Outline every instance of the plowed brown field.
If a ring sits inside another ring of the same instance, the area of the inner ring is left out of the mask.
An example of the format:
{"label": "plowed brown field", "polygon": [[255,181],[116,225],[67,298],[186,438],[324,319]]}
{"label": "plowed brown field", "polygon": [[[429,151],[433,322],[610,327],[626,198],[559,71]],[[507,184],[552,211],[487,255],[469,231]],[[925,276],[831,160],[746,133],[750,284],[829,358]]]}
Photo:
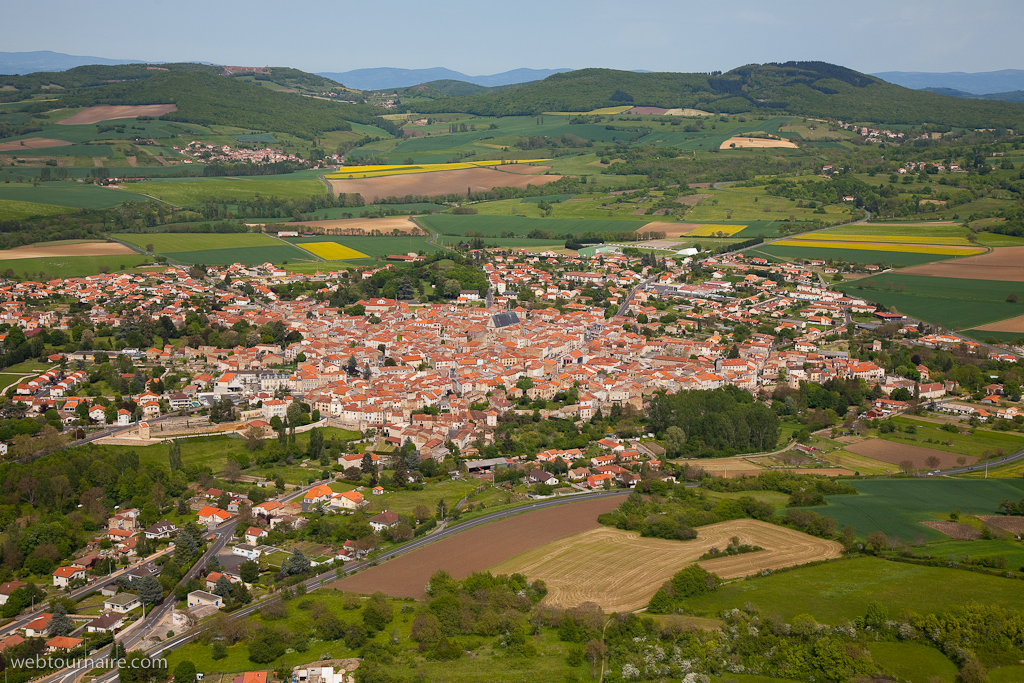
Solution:
{"label": "plowed brown field", "polygon": [[988,253],[979,255],[906,268],[900,271],[905,274],[965,279],[991,280],[1013,282],[1024,282],[1024,246],[1016,247],[999,247]]}
{"label": "plowed brown field", "polygon": [[1020,333],[1024,334],[1024,315],[992,323],[975,328],[979,330],[990,331],[997,331],[1015,333]]}
{"label": "plowed brown field", "polygon": [[611,496],[551,507],[508,518],[473,528],[333,583],[330,587],[361,593],[383,592],[396,597],[422,598],[429,578],[436,570],[444,570],[456,578],[463,578],[474,572],[481,571],[549,542],[598,527],[597,516],[616,508],[624,498],[620,496]]}
{"label": "plowed brown field", "polygon": [[551,169],[551,166],[546,166],[523,164],[506,164],[494,167],[502,171],[525,175],[543,172]]}
{"label": "plowed brown field", "polygon": [[157,117],[177,110],[176,104],[158,104],[156,105],[134,105],[130,106],[116,105],[106,105],[90,107],[68,118],[58,122],[62,125],[77,125],[92,124],[104,121],[146,116]]}
{"label": "plowed brown field", "polygon": [[7,151],[15,151],[29,149],[38,149],[62,146],[68,146],[73,143],[61,140],[35,137],[18,141],[6,142],[0,143],[0,152]]}
{"label": "plowed brown field", "polygon": [[976,516],[990,526],[998,528],[1018,536],[1024,536],[1024,517],[1018,516],[980,516]]}
{"label": "plowed brown field", "polygon": [[492,568],[493,573],[521,572],[531,579],[542,579],[550,590],[544,602],[569,607],[592,601],[608,612],[631,611],[644,606],[664,581],[684,567],[694,562],[712,547],[725,548],[733,536],[738,536],[742,543],[763,547],[762,551],[698,562],[701,566],[723,578],[738,578],[766,569],[774,569],[838,557],[843,547],[835,542],[810,536],[794,530],[751,519],[742,519],[699,527],[697,540],[677,541],[640,537],[638,533],[606,528],[592,530],[553,542],[525,553]]}
{"label": "plowed brown field", "polygon": [[970,525],[949,521],[923,521],[922,524],[936,530],[945,535],[957,540],[976,540],[982,537],[982,533]]}
{"label": "plowed brown field", "polygon": [[138,253],[120,243],[93,242],[88,243],[76,243],[49,245],[26,245],[7,250],[0,250],[0,261],[14,259],[54,257],[86,256],[132,254]]}
{"label": "plowed brown field", "polygon": [[475,168],[449,171],[439,171],[358,179],[328,179],[334,193],[358,193],[367,202],[392,196],[399,197],[410,195],[434,196],[448,194],[465,194],[468,188],[474,192],[490,190],[496,187],[515,187],[524,188],[528,185],[542,185],[559,180],[561,175],[549,175],[535,176],[506,173],[486,168]]}
{"label": "plowed brown field", "polygon": [[637,232],[644,232],[652,230],[664,231],[667,238],[684,236],[701,226],[701,224],[691,223],[664,223],[656,222],[653,224],[649,223],[638,229]]}
{"label": "plowed brown field", "polygon": [[899,464],[907,460],[911,461],[916,469],[926,468],[926,459],[931,456],[936,456],[939,460],[941,469],[951,468],[958,465],[957,458],[966,457],[968,465],[976,462],[978,458],[959,454],[937,449],[890,442],[882,439],[871,439],[866,441],[848,445],[845,449],[857,454],[894,464]]}
{"label": "plowed brown field", "polygon": [[360,218],[283,223],[279,225],[299,230],[309,227],[323,227],[326,233],[342,235],[360,231],[366,234],[375,234],[374,231],[379,231],[383,234],[390,235],[395,229],[404,234],[411,233],[424,233],[409,217],[386,217],[382,218]]}

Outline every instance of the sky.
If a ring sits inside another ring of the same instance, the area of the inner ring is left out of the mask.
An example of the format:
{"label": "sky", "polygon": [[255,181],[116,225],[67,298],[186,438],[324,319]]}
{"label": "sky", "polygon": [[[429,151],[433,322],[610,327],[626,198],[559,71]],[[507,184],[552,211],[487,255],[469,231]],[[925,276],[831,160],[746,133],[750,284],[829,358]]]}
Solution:
{"label": "sky", "polygon": [[610,68],[686,72],[725,71],[744,64],[796,60],[822,60],[868,73],[887,71],[988,71],[1024,67],[1019,38],[1024,19],[1022,0],[863,0],[847,3],[795,0],[399,0],[385,2],[305,0],[107,0],[99,4],[74,0],[0,0],[5,24],[0,50],[15,52],[45,50],[80,55],[149,61],[197,61],[246,66],[287,66],[317,73],[376,67],[420,68],[445,67],[476,76],[520,68]]}

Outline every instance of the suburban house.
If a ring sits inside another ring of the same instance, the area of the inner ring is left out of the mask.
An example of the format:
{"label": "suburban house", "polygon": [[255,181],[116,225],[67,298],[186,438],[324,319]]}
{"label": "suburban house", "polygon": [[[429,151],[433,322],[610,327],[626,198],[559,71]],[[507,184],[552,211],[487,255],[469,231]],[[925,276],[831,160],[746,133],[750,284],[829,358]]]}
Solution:
{"label": "suburban house", "polygon": [[201,590],[197,590],[187,594],[187,604],[189,608],[208,606],[221,607],[223,603],[221,597],[211,593]]}
{"label": "suburban house", "polygon": [[173,524],[166,520],[155,523],[144,531],[146,538],[151,540],[156,539],[165,539],[176,533],[179,529]]}
{"label": "suburban house", "polygon": [[52,618],[52,613],[44,612],[37,618],[28,623],[25,627],[24,631],[26,638],[31,638],[43,636],[49,627],[50,622]]}
{"label": "suburban house", "polygon": [[244,537],[247,544],[256,545],[261,537],[262,538],[267,537],[267,530],[257,527],[250,527],[245,531]]}
{"label": "suburban house", "polygon": [[256,560],[261,554],[259,549],[255,545],[246,543],[247,544],[237,544],[232,549],[232,554],[238,556],[244,557],[248,560]]}
{"label": "suburban house", "polygon": [[557,485],[560,481],[555,476],[543,470],[533,470],[527,473],[526,478],[527,483],[539,483],[551,486]]}
{"label": "suburban house", "polygon": [[367,520],[375,532],[380,532],[395,526],[402,520],[397,513],[389,511],[385,511]]}
{"label": "suburban house", "polygon": [[6,603],[12,593],[19,588],[23,588],[26,584],[19,581],[11,581],[0,584],[0,606]]}
{"label": "suburban house", "polygon": [[72,582],[80,579],[84,580],[86,577],[86,573],[84,569],[72,566],[58,567],[53,573],[53,585],[60,588],[66,588]]}
{"label": "suburban house", "polygon": [[121,614],[127,613],[141,606],[141,603],[138,596],[130,593],[120,593],[104,600],[104,609]]}
{"label": "suburban house", "polygon": [[230,583],[238,583],[242,581],[240,577],[226,572],[222,573],[218,572],[210,572],[205,579],[206,590],[212,592],[216,586],[218,580],[222,577],[226,578]]}
{"label": "suburban house", "polygon": [[329,500],[335,494],[329,485],[323,484],[311,488],[304,496],[302,504],[302,510],[306,512],[309,508]]}
{"label": "suburban house", "polygon": [[365,500],[363,495],[356,491],[348,491],[340,493],[334,494],[330,502],[330,507],[335,508],[339,508],[351,510],[355,510],[364,504]]}
{"label": "suburban house", "polygon": [[124,623],[124,616],[112,612],[108,612],[95,619],[91,620],[86,626],[86,631],[89,632],[113,631],[122,627]]}
{"label": "suburban house", "polygon": [[231,515],[227,512],[216,507],[206,506],[199,511],[198,515],[199,523],[210,529],[216,528],[216,527],[230,519]]}
{"label": "suburban house", "polygon": [[76,648],[82,644],[84,639],[65,636],[57,636],[47,640],[45,644],[48,653],[64,652],[68,652]]}

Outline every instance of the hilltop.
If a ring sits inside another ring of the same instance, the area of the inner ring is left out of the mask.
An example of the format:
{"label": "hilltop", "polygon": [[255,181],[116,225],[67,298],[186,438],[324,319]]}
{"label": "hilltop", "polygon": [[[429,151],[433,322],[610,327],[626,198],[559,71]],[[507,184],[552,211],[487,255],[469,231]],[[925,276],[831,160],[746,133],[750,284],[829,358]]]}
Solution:
{"label": "hilltop", "polygon": [[603,107],[627,104],[673,108],[694,108],[723,113],[757,111],[894,124],[915,124],[931,123],[961,127],[1019,127],[1024,124],[1024,108],[1020,104],[995,101],[968,101],[925,91],[911,90],[844,67],[818,62],[789,62],[782,64],[746,65],[723,74],[675,73],[641,73],[603,69],[585,69],[559,74],[503,92],[446,98],[433,103],[415,103],[416,110],[429,113],[455,111],[484,115],[534,115],[547,111],[588,111]]}
{"label": "hilltop", "polygon": [[57,101],[46,108],[81,107],[100,105],[134,105],[175,103],[178,109],[163,119],[205,125],[231,125],[249,129],[286,132],[309,139],[325,132],[351,130],[350,122],[369,124],[392,131],[393,125],[379,117],[380,109],[367,105],[327,101],[326,97],[355,98],[347,89],[330,79],[289,68],[256,68],[224,67],[188,63],[159,65],[96,65],[79,67],[62,72],[0,77],[0,85],[14,87],[16,91],[5,93],[6,101],[25,101],[44,93],[59,94]]}

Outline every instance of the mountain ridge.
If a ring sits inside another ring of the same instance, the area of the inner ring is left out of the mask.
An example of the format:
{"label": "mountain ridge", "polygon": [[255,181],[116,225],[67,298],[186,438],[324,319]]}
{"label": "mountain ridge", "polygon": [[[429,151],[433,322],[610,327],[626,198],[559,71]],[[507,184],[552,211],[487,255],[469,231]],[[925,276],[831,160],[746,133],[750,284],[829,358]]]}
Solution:
{"label": "mountain ridge", "polygon": [[965,72],[911,72],[895,71],[872,73],[873,76],[904,87],[920,90],[932,88],[941,88],[961,91],[975,95],[1000,94],[1024,89],[1024,69],[1004,69],[996,71],[971,73]]}
{"label": "mountain ridge", "polygon": [[555,74],[568,72],[572,69],[535,69],[521,68],[490,75],[470,76],[464,73],[441,67],[421,69],[406,69],[391,67],[378,67],[339,72],[320,71],[316,74],[343,84],[348,87],[367,91],[408,87],[436,81],[460,81],[484,87],[500,86],[539,80]]}

